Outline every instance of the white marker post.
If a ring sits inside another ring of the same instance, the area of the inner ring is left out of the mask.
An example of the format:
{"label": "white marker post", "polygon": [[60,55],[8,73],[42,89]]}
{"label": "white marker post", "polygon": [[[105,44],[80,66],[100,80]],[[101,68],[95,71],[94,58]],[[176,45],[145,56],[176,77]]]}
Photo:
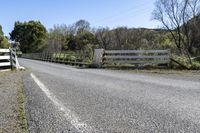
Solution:
{"label": "white marker post", "polygon": [[104,49],[95,49],[94,51],[93,64],[94,66],[99,68],[102,67],[103,61]]}

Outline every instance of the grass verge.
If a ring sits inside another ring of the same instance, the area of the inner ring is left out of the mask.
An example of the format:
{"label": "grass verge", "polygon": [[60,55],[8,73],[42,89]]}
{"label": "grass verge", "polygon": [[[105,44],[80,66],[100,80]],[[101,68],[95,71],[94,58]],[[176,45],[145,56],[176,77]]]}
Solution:
{"label": "grass verge", "polygon": [[20,133],[28,133],[28,125],[25,112],[25,99],[26,99],[24,95],[23,84],[22,82],[21,82],[18,89],[17,93],[17,97],[18,103],[17,112],[18,124],[20,128],[21,132],[20,130]]}
{"label": "grass verge", "polygon": [[181,75],[185,74],[183,75],[187,74],[185,75],[190,74],[200,74],[200,70],[186,70],[170,69],[155,69],[157,68],[153,69],[154,68],[150,69],[109,69],[107,70],[117,71],[126,72],[141,73],[156,74],[170,75],[173,74],[171,75],[175,74]]}

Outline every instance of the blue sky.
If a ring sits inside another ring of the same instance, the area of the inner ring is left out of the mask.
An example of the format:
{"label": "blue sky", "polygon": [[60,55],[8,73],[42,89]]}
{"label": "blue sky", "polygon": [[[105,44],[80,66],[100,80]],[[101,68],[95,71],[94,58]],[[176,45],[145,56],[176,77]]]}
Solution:
{"label": "blue sky", "polygon": [[47,28],[47,29],[51,28],[55,24],[71,24],[80,19],[84,19],[90,22],[92,27],[107,27],[114,28],[120,26],[136,27],[157,28],[160,24],[151,20],[151,13],[154,8],[154,4],[155,0],[1,0],[1,5],[0,10],[1,14],[0,19],[0,23],[3,27],[4,32],[7,36],[12,29],[15,21],[21,21],[38,20],[42,22]]}

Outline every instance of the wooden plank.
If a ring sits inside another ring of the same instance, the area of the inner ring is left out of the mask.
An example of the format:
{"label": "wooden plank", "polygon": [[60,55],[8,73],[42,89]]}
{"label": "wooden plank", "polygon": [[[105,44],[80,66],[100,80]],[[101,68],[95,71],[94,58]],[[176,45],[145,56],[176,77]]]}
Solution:
{"label": "wooden plank", "polygon": [[8,55],[4,56],[0,56],[0,60],[4,60],[8,59],[9,61],[10,57],[11,56],[6,56]]}
{"label": "wooden plank", "polygon": [[11,51],[8,49],[0,49],[0,53],[9,53]]}
{"label": "wooden plank", "polygon": [[7,63],[0,63],[0,67],[6,66],[10,66],[12,64],[9,62],[5,62]]}
{"label": "wooden plank", "polygon": [[109,59],[169,59],[169,56],[124,56],[126,55],[122,56],[118,55],[119,56],[107,56],[104,58]]}
{"label": "wooden plank", "polygon": [[[106,58],[105,63],[109,64],[111,63],[128,64],[168,64],[170,61],[170,51],[168,50],[108,50],[104,52],[106,53],[105,60]],[[152,55],[143,55],[141,54],[154,54]],[[163,54],[161,55],[155,55],[157,54]],[[135,54],[137,55],[132,55],[130,54]],[[140,54],[142,55],[138,55],[136,54]],[[130,55],[126,55],[127,54],[128,54]]]}
{"label": "wooden plank", "polygon": [[108,64],[112,63],[127,64],[165,64],[169,63],[169,60],[161,60],[155,61],[157,60],[153,61],[133,61],[129,60],[131,61],[125,60],[114,60],[112,61],[107,61],[104,63]]}
{"label": "wooden plank", "polygon": [[105,53],[108,54],[127,54],[142,53],[166,53],[166,54],[170,52],[167,50],[106,50]]}

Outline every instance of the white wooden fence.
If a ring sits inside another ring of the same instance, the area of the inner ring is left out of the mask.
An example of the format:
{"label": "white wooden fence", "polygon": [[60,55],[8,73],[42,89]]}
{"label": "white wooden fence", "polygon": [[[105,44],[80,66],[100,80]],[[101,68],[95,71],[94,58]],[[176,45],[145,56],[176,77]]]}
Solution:
{"label": "white wooden fence", "polygon": [[[93,61],[96,65],[97,66],[101,66],[105,64],[115,64],[113,65],[120,64],[124,65],[126,64],[143,65],[152,65],[165,64],[169,64],[170,60],[170,51],[168,50],[107,50],[99,49],[98,51],[97,49],[94,56],[99,57],[97,58],[93,58],[96,60]],[[100,61],[99,58],[101,58],[102,58]]]}
{"label": "white wooden fence", "polygon": [[11,49],[0,49],[0,69],[10,69],[8,68],[12,69],[14,68],[18,69],[20,68],[16,53],[16,52]]}

